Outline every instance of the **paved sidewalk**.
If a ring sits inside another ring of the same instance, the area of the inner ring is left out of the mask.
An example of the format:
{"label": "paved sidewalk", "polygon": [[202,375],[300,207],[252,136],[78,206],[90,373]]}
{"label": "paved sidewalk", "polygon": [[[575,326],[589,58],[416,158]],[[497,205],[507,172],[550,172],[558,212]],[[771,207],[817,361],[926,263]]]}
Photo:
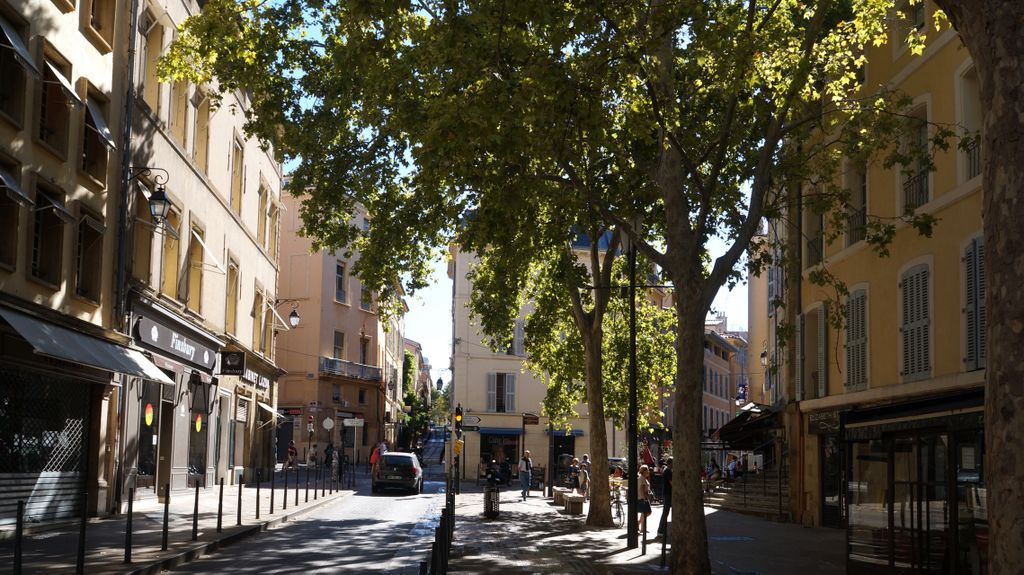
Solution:
{"label": "paved sidewalk", "polygon": [[[187,562],[216,547],[256,533],[327,503],[350,495],[354,491],[343,489],[314,495],[312,474],[310,477],[309,502],[306,502],[305,469],[300,472],[299,506],[295,505],[294,473],[290,473],[287,510],[283,508],[283,474],[278,471],[274,493],[274,513],[270,514],[271,491],[269,482],[261,483],[259,496],[260,519],[255,518],[257,495],[256,486],[244,486],[242,494],[242,523],[237,527],[238,486],[224,485],[222,532],[216,532],[219,487],[200,488],[199,506],[198,541],[191,541],[193,514],[195,502],[194,490],[180,490],[172,492],[168,524],[168,551],[161,551],[163,505],[154,497],[137,500],[133,506],[132,564],[124,564],[125,517],[88,520],[86,532],[85,574],[139,573],[159,573],[165,562],[180,563]],[[54,529],[33,525],[33,531],[25,536],[23,544],[23,573],[75,573],[80,524],[77,520],[60,524]],[[0,540],[0,574],[13,573],[14,536]],[[368,483],[370,479],[360,469],[356,476],[357,484]]]}
{"label": "paved sidewalk", "polygon": [[[479,487],[463,482],[464,490],[456,499],[455,540],[449,569],[453,573],[494,574],[514,573],[617,574],[669,572],[660,566],[661,541],[648,541],[645,556],[640,548],[627,550],[625,528],[603,529],[586,527],[584,516],[567,515],[536,491],[526,502],[521,501],[516,485],[501,492],[499,519],[483,519],[483,498]],[[845,573],[845,538],[842,530],[805,528],[794,524],[777,523],[743,515],[707,508],[706,512],[712,568],[715,575],[787,575],[795,573],[813,573],[817,575],[837,575]],[[651,531],[656,529],[662,508],[657,505],[648,520]]]}

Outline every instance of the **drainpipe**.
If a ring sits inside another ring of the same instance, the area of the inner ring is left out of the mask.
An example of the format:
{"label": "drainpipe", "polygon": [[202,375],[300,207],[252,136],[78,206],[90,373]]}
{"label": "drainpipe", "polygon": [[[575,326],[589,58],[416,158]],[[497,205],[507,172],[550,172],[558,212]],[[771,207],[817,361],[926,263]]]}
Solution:
{"label": "drainpipe", "polygon": [[[130,173],[131,161],[132,121],[134,110],[134,88],[137,28],[137,17],[139,6],[139,0],[131,0],[129,19],[127,54],[125,77],[125,99],[122,120],[122,149],[120,187],[120,201],[118,211],[117,243],[115,276],[113,289],[115,293],[112,323],[116,330],[128,335],[130,331],[126,315],[127,285],[127,232]],[[119,395],[119,432],[117,469],[115,473],[115,490],[113,501],[115,505],[115,514],[120,511],[125,479],[126,442],[128,391],[129,380],[123,377]]]}

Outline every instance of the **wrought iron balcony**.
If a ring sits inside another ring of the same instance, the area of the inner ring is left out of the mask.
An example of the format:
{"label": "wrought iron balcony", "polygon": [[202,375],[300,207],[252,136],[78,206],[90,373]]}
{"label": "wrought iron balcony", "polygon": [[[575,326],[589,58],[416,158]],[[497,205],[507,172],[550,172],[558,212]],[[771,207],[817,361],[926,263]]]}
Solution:
{"label": "wrought iron balcony", "polygon": [[859,241],[865,240],[866,234],[866,208],[862,207],[857,209],[851,209],[848,213],[847,221],[848,231],[848,245],[852,245]]}
{"label": "wrought iron balcony", "polygon": [[903,184],[904,200],[904,205],[906,209],[913,210],[928,202],[929,198],[928,176],[929,172],[924,169],[912,177],[908,178]]}
{"label": "wrought iron balcony", "polygon": [[807,239],[806,243],[807,261],[807,268],[822,263],[824,248],[823,235],[820,233],[817,235]]}
{"label": "wrought iron balcony", "polygon": [[382,377],[381,367],[367,365],[336,358],[325,357],[321,356],[319,362],[319,371],[321,374],[341,376],[373,382],[381,381]]}

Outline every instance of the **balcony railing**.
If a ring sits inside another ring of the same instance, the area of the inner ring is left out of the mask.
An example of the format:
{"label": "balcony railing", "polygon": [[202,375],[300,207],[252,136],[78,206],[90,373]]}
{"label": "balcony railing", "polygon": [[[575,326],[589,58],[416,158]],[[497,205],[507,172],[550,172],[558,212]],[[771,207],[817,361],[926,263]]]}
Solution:
{"label": "balcony railing", "polygon": [[906,209],[912,210],[928,202],[929,198],[928,175],[928,171],[923,170],[906,180],[903,185],[904,205]]}
{"label": "balcony railing", "polygon": [[335,375],[359,379],[366,381],[381,381],[382,377],[381,367],[362,364],[336,358],[320,357],[319,366],[319,370],[321,374]]}
{"label": "balcony railing", "polygon": [[819,234],[819,235],[809,238],[806,243],[807,259],[807,267],[813,266],[821,262],[823,258],[823,235]]}
{"label": "balcony railing", "polygon": [[851,209],[848,214],[847,222],[848,232],[848,245],[852,245],[865,239],[866,235],[866,208],[862,207],[857,209]]}
{"label": "balcony railing", "polygon": [[967,180],[971,179],[977,176],[981,173],[981,158],[980,153],[981,149],[979,140],[976,138],[969,142],[964,149],[967,169]]}

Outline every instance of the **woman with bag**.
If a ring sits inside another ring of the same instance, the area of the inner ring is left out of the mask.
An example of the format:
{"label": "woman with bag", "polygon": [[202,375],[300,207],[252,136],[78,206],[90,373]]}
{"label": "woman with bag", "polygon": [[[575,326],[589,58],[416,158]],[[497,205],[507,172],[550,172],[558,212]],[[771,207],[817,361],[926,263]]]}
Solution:
{"label": "woman with bag", "polygon": [[650,472],[650,468],[646,465],[641,465],[638,474],[638,496],[637,509],[639,513],[639,529],[646,540],[646,519],[652,512],[652,508],[650,503],[651,495],[651,485],[649,480]]}

